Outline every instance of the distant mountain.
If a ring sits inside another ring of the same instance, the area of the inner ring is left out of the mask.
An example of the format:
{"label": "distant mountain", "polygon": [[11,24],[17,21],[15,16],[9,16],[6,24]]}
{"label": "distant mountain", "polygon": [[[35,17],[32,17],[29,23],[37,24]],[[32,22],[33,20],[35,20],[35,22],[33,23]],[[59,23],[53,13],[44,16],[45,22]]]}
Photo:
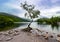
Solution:
{"label": "distant mountain", "polygon": [[0,17],[3,17],[1,16],[12,19],[14,22],[29,22],[29,20],[27,19],[22,18],[14,15],[12,15],[8,13],[0,12]]}

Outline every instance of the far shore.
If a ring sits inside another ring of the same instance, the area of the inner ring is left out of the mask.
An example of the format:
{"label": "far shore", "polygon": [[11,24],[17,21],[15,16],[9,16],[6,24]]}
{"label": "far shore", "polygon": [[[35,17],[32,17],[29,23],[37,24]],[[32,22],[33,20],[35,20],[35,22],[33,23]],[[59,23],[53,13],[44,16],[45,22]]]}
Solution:
{"label": "far shore", "polygon": [[56,34],[54,33],[43,31],[38,29],[34,29],[30,31],[32,32],[25,32],[20,30],[22,29],[13,29],[9,30],[0,32],[0,42],[58,42],[59,41],[60,42],[60,34]]}

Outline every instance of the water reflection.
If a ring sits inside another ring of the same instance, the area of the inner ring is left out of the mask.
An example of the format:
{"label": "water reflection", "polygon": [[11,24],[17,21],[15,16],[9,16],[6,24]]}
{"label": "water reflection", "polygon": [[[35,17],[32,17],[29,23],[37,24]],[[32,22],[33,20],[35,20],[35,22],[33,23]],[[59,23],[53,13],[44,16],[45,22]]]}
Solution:
{"label": "water reflection", "polygon": [[[38,22],[33,22],[30,27],[35,28],[42,29],[40,30],[50,31],[55,33],[59,33],[60,31],[60,26],[58,25],[47,25],[43,24],[45,25],[41,24],[40,25],[38,24],[36,23]],[[21,29],[22,28],[26,28],[27,26],[30,22],[24,22],[24,25],[22,25],[19,27],[17,27]]]}
{"label": "water reflection", "polygon": [[57,24],[53,25],[51,25],[52,30],[54,30],[55,27],[58,31],[59,29],[59,25]]}
{"label": "water reflection", "polygon": [[[55,23],[56,24],[51,23],[53,24],[50,24],[53,31],[56,27],[57,30],[59,30],[59,24]],[[36,23],[39,25],[50,25],[48,24],[42,24]]]}

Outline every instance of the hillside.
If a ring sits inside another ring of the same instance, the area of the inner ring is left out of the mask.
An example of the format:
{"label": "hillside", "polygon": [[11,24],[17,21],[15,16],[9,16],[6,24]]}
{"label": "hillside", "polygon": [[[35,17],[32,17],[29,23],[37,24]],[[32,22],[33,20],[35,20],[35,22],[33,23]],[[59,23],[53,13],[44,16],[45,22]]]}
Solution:
{"label": "hillside", "polygon": [[9,30],[20,26],[24,24],[18,23],[13,23],[16,22],[29,22],[29,20],[18,17],[7,13],[0,12],[0,31]]}
{"label": "hillside", "polygon": [[15,22],[29,22],[29,20],[28,19],[24,19],[20,17],[15,16],[8,13],[0,12],[0,17],[10,18],[11,19]]}

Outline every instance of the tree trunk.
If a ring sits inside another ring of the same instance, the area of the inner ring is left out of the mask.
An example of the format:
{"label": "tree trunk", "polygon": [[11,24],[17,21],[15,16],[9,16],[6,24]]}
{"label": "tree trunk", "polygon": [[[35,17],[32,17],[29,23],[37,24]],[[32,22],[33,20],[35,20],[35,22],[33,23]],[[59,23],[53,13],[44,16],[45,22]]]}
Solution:
{"label": "tree trunk", "polygon": [[28,28],[30,28],[30,26],[33,21],[33,20],[28,24]]}

